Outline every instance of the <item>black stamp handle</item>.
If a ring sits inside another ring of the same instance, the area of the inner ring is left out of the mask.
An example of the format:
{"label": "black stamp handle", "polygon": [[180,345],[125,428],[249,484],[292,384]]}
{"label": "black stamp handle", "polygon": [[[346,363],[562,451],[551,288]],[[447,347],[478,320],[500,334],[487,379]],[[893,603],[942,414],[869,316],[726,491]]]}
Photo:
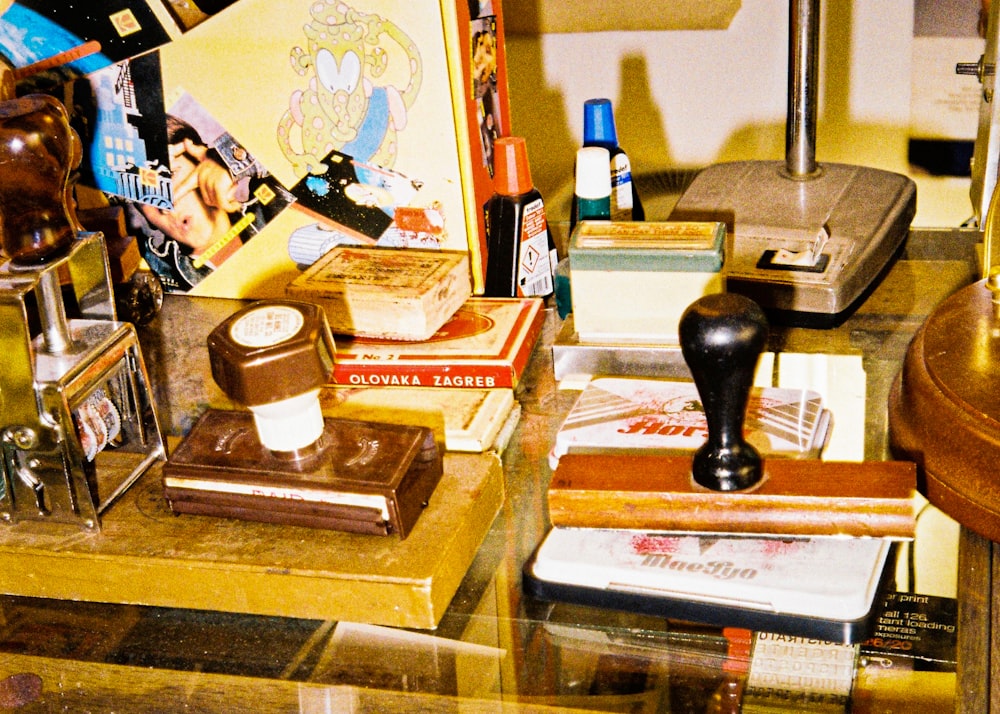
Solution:
{"label": "black stamp handle", "polygon": [[687,308],[680,319],[679,332],[682,353],[691,372],[705,411],[709,437],[693,456],[692,475],[698,484],[715,491],[736,491],[750,488],[759,482],[763,474],[762,459],[758,450],[744,439],[743,427],[756,365],[767,341],[768,325],[763,311],[757,303],[739,294],[721,293],[701,297]]}

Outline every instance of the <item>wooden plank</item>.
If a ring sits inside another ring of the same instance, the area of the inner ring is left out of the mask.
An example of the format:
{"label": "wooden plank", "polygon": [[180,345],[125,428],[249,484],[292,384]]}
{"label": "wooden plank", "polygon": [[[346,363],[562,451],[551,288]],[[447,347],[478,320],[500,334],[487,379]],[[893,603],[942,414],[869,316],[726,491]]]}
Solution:
{"label": "wooden plank", "polygon": [[503,471],[497,454],[446,454],[443,459],[445,472],[429,504],[406,539],[346,533],[223,518],[171,514],[163,496],[159,467],[146,474],[103,516],[101,533],[82,532],[77,528],[37,522],[22,522],[0,529],[0,592],[25,596],[226,611],[277,616],[341,620],[417,628],[436,628],[503,502]]}
{"label": "wooden plank", "polygon": [[838,535],[913,538],[915,527],[916,469],[911,462],[824,462],[812,459],[798,460],[766,459],[763,479],[757,487],[741,491],[717,492],[693,483],[690,457],[632,453],[628,454],[568,454],[561,457],[548,492],[549,513],[554,526],[781,534],[786,535]]}
{"label": "wooden plank", "polygon": [[957,676],[957,689],[956,712],[960,714],[989,714],[991,694],[991,641],[990,624],[993,618],[991,605],[993,594],[993,547],[991,541],[963,527],[960,534],[958,572],[962,574],[959,580],[958,603]]}
{"label": "wooden plank", "polygon": [[[990,587],[988,603],[990,608],[988,621],[989,633],[987,640],[987,664],[988,668],[985,679],[985,686],[979,685],[989,691],[989,712],[995,714],[1000,711],[1000,656],[998,648],[1000,644],[1000,607],[991,607],[1000,595],[1000,549],[992,540],[989,544],[990,558]],[[981,624],[977,631],[983,630]],[[973,623],[967,623],[971,628]],[[965,572],[959,569],[959,573]]]}
{"label": "wooden plank", "polygon": [[449,712],[457,710],[486,711],[502,714],[526,711],[555,714],[581,711],[559,706],[525,705],[521,703],[410,692],[381,690],[376,687],[326,684],[196,672],[187,672],[19,655],[4,655],[0,665],[0,708],[26,712],[137,712],[153,710],[162,714],[196,712],[226,714],[237,711],[297,714],[301,712]]}

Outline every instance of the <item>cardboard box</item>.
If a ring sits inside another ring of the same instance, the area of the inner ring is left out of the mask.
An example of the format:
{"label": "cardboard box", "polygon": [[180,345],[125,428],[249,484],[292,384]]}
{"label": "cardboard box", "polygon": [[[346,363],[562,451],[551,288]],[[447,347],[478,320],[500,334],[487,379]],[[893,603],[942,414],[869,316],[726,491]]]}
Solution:
{"label": "cardboard box", "polygon": [[439,444],[446,450],[479,453],[490,450],[503,451],[510,431],[520,418],[520,407],[510,388],[475,389],[419,387],[411,389],[400,387],[350,387],[329,385],[321,390],[321,407],[325,416],[376,422],[425,426],[432,429]]}
{"label": "cardboard box", "polygon": [[468,254],[463,251],[398,250],[369,247],[341,246],[332,249],[287,286],[288,297],[318,304],[324,309],[331,329],[336,334],[384,339],[417,341],[430,339],[439,328],[456,313],[471,295]]}

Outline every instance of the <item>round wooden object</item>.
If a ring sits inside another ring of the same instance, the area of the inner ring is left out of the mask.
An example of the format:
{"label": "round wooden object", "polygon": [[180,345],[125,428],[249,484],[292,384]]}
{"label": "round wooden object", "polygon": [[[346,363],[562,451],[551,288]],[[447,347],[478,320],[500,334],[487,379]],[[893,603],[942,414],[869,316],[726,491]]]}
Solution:
{"label": "round wooden object", "polygon": [[0,199],[0,246],[14,264],[24,267],[38,267],[62,257],[68,252],[77,234],[75,214],[71,206],[71,172],[79,163],[82,153],[79,137],[70,126],[66,106],[48,95],[35,94],[0,102]]}
{"label": "round wooden object", "polygon": [[889,398],[889,434],[891,447],[896,455],[916,462],[921,472],[920,488],[929,501],[963,525],[994,541],[1000,541],[1000,319],[996,316],[991,292],[984,280],[955,292],[932,313],[913,339]]}

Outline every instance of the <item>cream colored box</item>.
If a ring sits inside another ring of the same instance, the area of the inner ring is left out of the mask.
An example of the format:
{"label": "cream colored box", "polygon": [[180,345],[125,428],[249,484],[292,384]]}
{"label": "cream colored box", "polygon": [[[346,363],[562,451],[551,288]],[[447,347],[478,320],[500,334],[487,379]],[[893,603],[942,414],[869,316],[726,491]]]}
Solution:
{"label": "cream colored box", "polygon": [[323,307],[332,331],[337,334],[373,338],[409,341],[427,341],[473,294],[468,253],[462,251],[382,248],[337,245],[286,286],[286,293],[290,298],[312,302]]}
{"label": "cream colored box", "polygon": [[587,342],[630,342],[652,344],[676,344],[678,340],[678,322],[683,311],[700,296],[724,290],[723,265],[726,227],[720,222],[625,222],[581,221],[573,231],[569,247],[572,308],[578,339]]}

